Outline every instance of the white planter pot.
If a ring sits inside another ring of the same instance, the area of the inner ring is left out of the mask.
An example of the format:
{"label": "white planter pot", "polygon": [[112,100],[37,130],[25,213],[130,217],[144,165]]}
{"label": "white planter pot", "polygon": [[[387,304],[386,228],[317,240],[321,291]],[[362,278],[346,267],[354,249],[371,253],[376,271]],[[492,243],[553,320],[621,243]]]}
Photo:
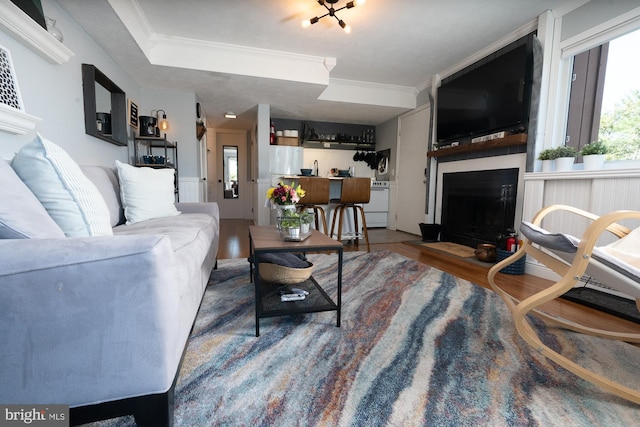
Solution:
{"label": "white planter pot", "polygon": [[542,160],[541,163],[541,167],[542,167],[541,171],[544,172],[553,172],[555,169],[555,160]]}
{"label": "white planter pot", "polygon": [[587,155],[583,156],[584,170],[598,170],[603,168],[604,163],[606,156],[605,154],[595,154],[593,155]]}
{"label": "white planter pot", "polygon": [[300,230],[302,234],[306,234],[309,233],[310,229],[310,224],[306,223],[307,224],[301,224],[301,226]]}
{"label": "white planter pot", "polygon": [[571,171],[574,163],[575,159],[574,157],[561,157],[563,158],[559,158],[555,159],[555,166],[556,172],[558,172]]}

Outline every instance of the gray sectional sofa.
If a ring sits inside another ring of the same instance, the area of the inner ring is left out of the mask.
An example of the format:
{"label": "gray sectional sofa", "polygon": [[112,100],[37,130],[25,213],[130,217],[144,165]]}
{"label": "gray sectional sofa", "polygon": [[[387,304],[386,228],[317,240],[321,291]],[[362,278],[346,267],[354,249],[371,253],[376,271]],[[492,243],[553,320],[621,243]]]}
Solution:
{"label": "gray sectional sofa", "polygon": [[172,425],[173,391],[186,344],[212,270],[215,266],[219,240],[219,213],[217,203],[176,203],[176,214],[140,221],[127,226],[122,203],[117,169],[94,166],[81,168],[84,174],[97,188],[109,209],[113,235],[78,237],[68,237],[56,230],[43,215],[43,209],[34,204],[35,199],[8,163],[0,160],[0,239],[0,401],[4,404],[66,404],[71,406],[71,423],[76,424],[133,413],[139,425]]}

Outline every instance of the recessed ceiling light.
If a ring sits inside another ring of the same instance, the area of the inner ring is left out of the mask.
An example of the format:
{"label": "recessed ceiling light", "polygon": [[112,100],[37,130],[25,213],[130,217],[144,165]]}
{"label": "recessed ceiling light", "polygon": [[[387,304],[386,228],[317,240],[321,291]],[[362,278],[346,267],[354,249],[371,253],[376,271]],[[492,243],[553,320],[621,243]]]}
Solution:
{"label": "recessed ceiling light", "polygon": [[232,112],[226,112],[224,115],[224,117],[230,119],[234,119],[236,118],[236,114]]}

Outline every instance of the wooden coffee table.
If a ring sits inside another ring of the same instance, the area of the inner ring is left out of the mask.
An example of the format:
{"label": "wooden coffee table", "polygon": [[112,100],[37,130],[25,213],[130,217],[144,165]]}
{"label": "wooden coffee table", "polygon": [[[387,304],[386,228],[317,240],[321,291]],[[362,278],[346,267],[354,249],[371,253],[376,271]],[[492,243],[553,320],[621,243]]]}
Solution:
{"label": "wooden coffee table", "polygon": [[343,247],[342,243],[330,238],[316,230],[312,230],[311,235],[302,242],[286,242],[281,239],[279,231],[275,226],[249,226],[251,260],[255,260],[259,254],[284,252],[303,253],[328,251],[337,253],[337,294],[335,302],[325,291],[312,276],[304,282],[290,286],[307,290],[310,294],[303,300],[282,302],[278,293],[279,285],[261,280],[259,272],[259,263],[250,262],[251,277],[254,283],[255,295],[256,337],[260,335],[259,324],[260,318],[306,313],[329,311],[337,311],[337,327],[340,327],[342,275]]}

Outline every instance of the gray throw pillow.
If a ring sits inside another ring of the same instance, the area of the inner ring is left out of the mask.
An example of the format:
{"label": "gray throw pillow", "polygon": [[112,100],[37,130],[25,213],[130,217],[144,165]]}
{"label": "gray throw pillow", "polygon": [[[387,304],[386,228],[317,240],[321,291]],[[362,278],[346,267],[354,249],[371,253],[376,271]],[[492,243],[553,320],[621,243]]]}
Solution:
{"label": "gray throw pillow", "polygon": [[65,234],[52,218],[31,191],[20,179],[7,161],[0,159],[0,239],[51,238],[64,238]]}

